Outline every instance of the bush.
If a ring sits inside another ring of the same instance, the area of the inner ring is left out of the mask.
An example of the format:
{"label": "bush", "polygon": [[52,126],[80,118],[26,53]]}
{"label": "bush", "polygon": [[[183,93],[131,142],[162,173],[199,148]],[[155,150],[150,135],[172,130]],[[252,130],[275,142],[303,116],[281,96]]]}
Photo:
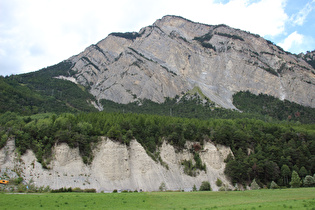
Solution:
{"label": "bush", "polygon": [[260,187],[257,183],[255,179],[254,179],[251,184],[251,190],[256,190],[260,189]]}
{"label": "bush", "polygon": [[315,181],[313,177],[309,175],[308,174],[305,178],[303,183],[305,187],[313,187],[315,185]]}
{"label": "bush", "polygon": [[219,187],[221,187],[223,183],[222,182],[219,178],[217,178],[216,185]]}
{"label": "bush", "polygon": [[211,191],[212,190],[211,187],[210,183],[207,181],[203,181],[201,185],[199,190],[202,191]]}
{"label": "bush", "polygon": [[18,185],[22,183],[23,182],[23,178],[21,177],[19,177],[13,180],[14,185],[15,184]]}
{"label": "bush", "polygon": [[219,189],[219,191],[226,191],[226,190],[225,186],[221,186]]}
{"label": "bush", "polygon": [[51,190],[51,193],[60,193],[69,192],[73,192],[73,191],[71,187],[67,188],[63,187],[65,188],[54,189],[56,190]]}
{"label": "bush", "polygon": [[84,189],[84,191],[82,192],[89,193],[96,193],[96,189]]}
{"label": "bush", "polygon": [[270,185],[270,189],[278,189],[279,187],[273,180]]}
{"label": "bush", "polygon": [[166,187],[165,182],[162,182],[159,188],[160,191],[166,191]]}
{"label": "bush", "polygon": [[300,187],[301,183],[301,180],[297,172],[295,171],[293,171],[292,174],[292,176],[290,184],[292,188],[296,188]]}
{"label": "bush", "polygon": [[82,192],[84,191],[80,188],[76,187],[77,188],[73,188],[72,191],[73,192]]}

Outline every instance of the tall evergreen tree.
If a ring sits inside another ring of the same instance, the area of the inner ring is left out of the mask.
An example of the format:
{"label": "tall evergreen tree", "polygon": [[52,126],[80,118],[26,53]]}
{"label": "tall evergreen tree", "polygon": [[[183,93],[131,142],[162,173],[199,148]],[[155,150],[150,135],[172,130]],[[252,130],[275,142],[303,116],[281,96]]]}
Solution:
{"label": "tall evergreen tree", "polygon": [[296,188],[300,187],[301,183],[301,180],[297,172],[295,171],[292,172],[291,180],[290,184],[292,188]]}
{"label": "tall evergreen tree", "polygon": [[289,177],[291,172],[288,166],[287,165],[283,165],[281,168],[281,173],[283,180],[284,185],[290,184],[289,183]]}

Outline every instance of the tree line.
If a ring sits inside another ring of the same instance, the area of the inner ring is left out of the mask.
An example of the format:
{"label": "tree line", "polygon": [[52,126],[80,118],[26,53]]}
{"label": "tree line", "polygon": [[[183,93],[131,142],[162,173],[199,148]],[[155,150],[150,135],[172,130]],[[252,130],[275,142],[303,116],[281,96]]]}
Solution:
{"label": "tree line", "polygon": [[[175,117],[143,114],[98,112],[73,114],[69,113],[57,114],[43,114],[28,116],[22,116],[12,112],[6,112],[0,116],[0,147],[2,148],[9,137],[14,137],[18,151],[22,154],[28,149],[32,149],[40,163],[46,168],[51,157],[51,150],[54,145],[64,142],[71,147],[78,147],[84,162],[88,165],[93,159],[92,149],[98,141],[100,136],[106,136],[127,146],[132,139],[136,139],[146,150],[149,155],[157,161],[160,159],[158,149],[165,140],[171,144],[179,151],[185,147],[186,141],[194,141],[202,147],[204,143],[208,141],[218,144],[229,146],[233,152],[226,160],[226,167],[225,172],[234,183],[247,183],[254,179],[258,182],[265,184],[275,181],[280,185],[288,185],[293,171],[297,171],[301,177],[315,173],[315,129],[314,124],[309,125],[305,124],[284,122],[280,123],[270,122],[254,119],[215,119],[201,120],[193,118],[181,118]],[[203,170],[202,162],[197,167]],[[196,149],[188,147],[196,153],[199,153]]]}

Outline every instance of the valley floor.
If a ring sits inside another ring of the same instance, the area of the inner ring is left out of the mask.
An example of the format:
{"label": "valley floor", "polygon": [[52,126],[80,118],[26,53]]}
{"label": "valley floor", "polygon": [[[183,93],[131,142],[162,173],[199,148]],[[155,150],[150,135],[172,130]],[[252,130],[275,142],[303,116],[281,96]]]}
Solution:
{"label": "valley floor", "polygon": [[26,194],[0,194],[0,203],[1,209],[65,209],[315,209],[315,188],[300,188],[296,189],[266,190],[239,191],[221,192],[161,192],[139,193],[60,193]]}

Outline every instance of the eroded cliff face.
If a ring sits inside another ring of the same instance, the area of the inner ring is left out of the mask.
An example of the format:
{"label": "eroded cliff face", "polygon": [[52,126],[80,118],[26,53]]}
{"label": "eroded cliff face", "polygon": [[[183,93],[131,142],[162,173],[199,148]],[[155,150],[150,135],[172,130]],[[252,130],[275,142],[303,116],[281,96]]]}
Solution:
{"label": "eroded cliff face", "polygon": [[13,139],[9,140],[6,146],[0,150],[0,162],[1,176],[4,172],[13,179],[19,173],[27,184],[31,179],[36,186],[49,186],[53,189],[58,189],[62,187],[73,188],[78,187],[82,189],[93,188],[100,192],[111,192],[115,189],[128,190],[135,190],[154,191],[159,190],[159,186],[164,182],[168,190],[182,190],[193,187],[195,184],[198,189],[202,181],[209,181],[214,191],[219,189],[215,183],[217,178],[221,179],[226,186],[232,188],[229,182],[223,173],[225,166],[224,160],[231,151],[229,148],[222,146],[216,146],[208,142],[204,144],[204,149],[200,154],[202,162],[206,164],[207,172],[202,171],[195,177],[188,176],[183,171],[182,160],[193,160],[193,155],[187,150],[177,153],[173,146],[164,142],[160,150],[162,161],[167,164],[169,169],[156,162],[149,157],[143,147],[135,140],[131,141],[130,146],[123,145],[105,138],[104,137],[93,152],[94,156],[93,162],[89,165],[85,165],[80,157],[78,149],[72,149],[66,144],[56,145],[53,150],[53,158],[49,166],[50,169],[43,169],[40,163],[37,162],[34,153],[30,150],[20,157],[16,153]]}
{"label": "eroded cliff face", "polygon": [[259,36],[223,25],[213,26],[197,23],[175,16],[165,16],[150,26],[143,28],[137,33],[128,33],[122,34],[114,33],[98,43],[89,47],[81,53],[68,59],[73,63],[72,69],[76,72],[72,80],[90,88],[90,92],[98,99],[106,99],[121,103],[127,103],[142,99],[147,99],[161,103],[168,97],[172,98],[187,92],[195,87],[199,87],[205,96],[217,104],[226,108],[235,108],[232,102],[232,95],[239,91],[249,91],[255,94],[261,93],[271,95],[281,99],[286,99],[307,106],[315,107],[315,71],[313,67],[300,57],[286,52]]}

